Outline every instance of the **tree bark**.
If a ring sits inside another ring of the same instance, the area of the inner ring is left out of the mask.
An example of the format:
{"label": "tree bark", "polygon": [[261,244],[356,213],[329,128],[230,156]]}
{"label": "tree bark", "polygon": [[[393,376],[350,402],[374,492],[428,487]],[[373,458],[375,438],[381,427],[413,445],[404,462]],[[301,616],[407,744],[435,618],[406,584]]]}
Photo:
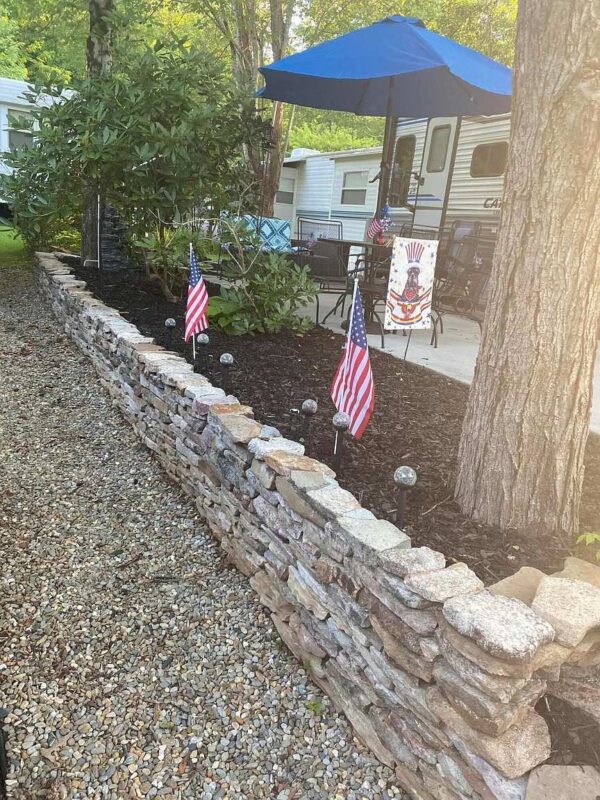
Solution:
{"label": "tree bark", "polygon": [[485,318],[481,344],[460,442],[456,497],[463,511],[484,523],[530,531],[573,535],[577,530],[584,471],[584,453],[588,433],[600,309],[600,157],[600,4],[595,0],[520,0],[518,22],[511,140],[501,223],[493,266],[491,291]]}
{"label": "tree bark", "polygon": [[[113,8],[113,0],[89,0],[88,5],[90,21],[90,29],[87,41],[87,72],[90,77],[100,74],[111,69],[112,63],[112,32],[109,15]],[[97,243],[97,203],[98,187],[90,186],[84,199],[84,206],[82,222],[82,237],[81,252],[82,264],[87,260],[97,262],[99,257]]]}

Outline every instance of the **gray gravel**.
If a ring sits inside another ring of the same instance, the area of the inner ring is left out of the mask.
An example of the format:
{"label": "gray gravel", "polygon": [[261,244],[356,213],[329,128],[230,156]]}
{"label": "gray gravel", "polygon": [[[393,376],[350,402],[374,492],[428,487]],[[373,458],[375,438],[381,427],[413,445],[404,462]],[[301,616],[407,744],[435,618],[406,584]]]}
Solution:
{"label": "gray gravel", "polygon": [[111,405],[86,358],[68,341],[34,289],[30,271],[0,268],[0,531],[3,560],[0,583],[0,699],[10,758],[9,796],[13,798],[215,798],[340,799],[401,797],[392,772],[375,761],[281,643],[244,577],[226,566],[217,547],[198,519],[195,508],[168,480]]}

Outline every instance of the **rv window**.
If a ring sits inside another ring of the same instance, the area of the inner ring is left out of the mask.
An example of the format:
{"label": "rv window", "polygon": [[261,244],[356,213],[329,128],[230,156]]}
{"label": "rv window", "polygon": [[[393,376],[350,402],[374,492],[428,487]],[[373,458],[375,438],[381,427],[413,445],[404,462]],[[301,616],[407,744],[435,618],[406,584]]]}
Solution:
{"label": "rv window", "polygon": [[396,144],[394,162],[390,181],[389,196],[389,204],[394,207],[398,208],[406,206],[409,191],[410,179],[412,171],[416,142],[416,137],[412,135],[400,137]]}
{"label": "rv window", "polygon": [[8,109],[9,121],[8,138],[9,150],[16,150],[31,147],[33,143],[33,133],[29,125],[32,116],[27,112]]}
{"label": "rv window", "polygon": [[504,141],[500,141],[487,144],[482,144],[475,147],[472,156],[470,170],[471,177],[475,178],[498,177],[504,174],[506,167],[508,148],[508,142]]}
{"label": "rv window", "polygon": [[275,202],[285,204],[293,205],[294,199],[294,186],[295,182],[293,178],[280,178],[279,189],[276,194]]}
{"label": "rv window", "polygon": [[343,178],[343,186],[341,196],[341,204],[364,205],[366,201],[366,196],[368,180],[368,171],[352,171],[344,173]]}
{"label": "rv window", "polygon": [[431,173],[444,171],[451,129],[450,125],[436,126],[432,131],[427,164],[427,172]]}

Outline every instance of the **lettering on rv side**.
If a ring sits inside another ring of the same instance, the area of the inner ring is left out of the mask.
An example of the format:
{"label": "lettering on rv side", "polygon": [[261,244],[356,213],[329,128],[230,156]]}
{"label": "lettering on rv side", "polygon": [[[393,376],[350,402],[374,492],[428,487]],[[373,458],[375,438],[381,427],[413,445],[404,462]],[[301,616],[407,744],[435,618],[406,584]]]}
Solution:
{"label": "lettering on rv side", "polygon": [[493,198],[487,198],[484,200],[483,207],[487,209],[499,209],[502,204],[502,199],[498,197]]}

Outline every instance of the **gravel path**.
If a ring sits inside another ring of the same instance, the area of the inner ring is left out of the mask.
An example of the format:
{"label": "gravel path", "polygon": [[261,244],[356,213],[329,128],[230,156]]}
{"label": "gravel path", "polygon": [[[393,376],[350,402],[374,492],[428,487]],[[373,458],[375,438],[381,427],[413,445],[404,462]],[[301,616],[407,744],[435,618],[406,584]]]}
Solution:
{"label": "gravel path", "polygon": [[34,290],[30,271],[4,268],[0,274],[0,534],[3,545],[0,590],[0,709],[8,740],[10,798],[226,798],[276,798],[280,800],[383,798],[400,797],[391,771],[379,765],[353,737],[349,727],[281,644],[243,576],[225,565],[215,543],[203,529],[192,504],[168,480],[111,405],[86,358],[64,337],[51,313]]}

